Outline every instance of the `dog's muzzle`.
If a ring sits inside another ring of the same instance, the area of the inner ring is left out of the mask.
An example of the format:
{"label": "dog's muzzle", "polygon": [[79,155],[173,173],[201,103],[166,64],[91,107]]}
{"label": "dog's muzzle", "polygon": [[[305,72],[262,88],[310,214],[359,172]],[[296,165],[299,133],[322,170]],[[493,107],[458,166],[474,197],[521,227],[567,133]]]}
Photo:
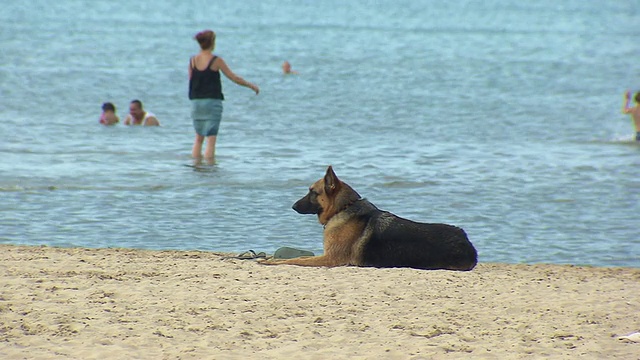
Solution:
{"label": "dog's muzzle", "polygon": [[293,204],[292,209],[301,214],[318,214],[321,212],[321,208],[315,204],[314,204],[309,200],[309,196],[304,197]]}

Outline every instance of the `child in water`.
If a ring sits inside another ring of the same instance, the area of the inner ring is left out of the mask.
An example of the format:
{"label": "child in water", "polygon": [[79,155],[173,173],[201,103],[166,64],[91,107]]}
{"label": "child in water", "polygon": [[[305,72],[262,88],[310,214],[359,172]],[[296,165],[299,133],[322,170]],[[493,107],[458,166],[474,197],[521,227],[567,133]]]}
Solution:
{"label": "child in water", "polygon": [[631,92],[626,90],[625,96],[625,100],[624,105],[622,111],[626,114],[630,114],[633,120],[636,133],[635,138],[636,141],[640,141],[640,91],[635,94],[634,98],[635,102],[635,106],[630,107],[631,97]]}
{"label": "child in water", "polygon": [[109,102],[107,102],[102,105],[102,109],[103,111],[101,115],[99,120],[100,124],[107,125],[105,126],[113,125],[117,124],[119,122],[119,118],[115,113],[116,110],[114,105]]}

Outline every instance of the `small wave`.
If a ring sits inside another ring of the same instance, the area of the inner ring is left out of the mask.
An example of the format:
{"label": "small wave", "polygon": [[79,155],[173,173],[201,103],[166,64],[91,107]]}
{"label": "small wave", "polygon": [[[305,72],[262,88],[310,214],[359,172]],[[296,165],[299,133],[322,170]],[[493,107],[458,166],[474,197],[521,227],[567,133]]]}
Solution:
{"label": "small wave", "polygon": [[438,183],[434,181],[405,181],[398,180],[394,181],[386,182],[379,184],[375,184],[385,188],[421,188],[425,187],[438,185]]}
{"label": "small wave", "polygon": [[24,186],[15,184],[17,185],[4,185],[0,186],[0,192],[32,192],[55,191],[124,191],[149,192],[162,191],[170,188],[170,186],[164,185],[129,186],[93,186],[71,185],[42,185]]}
{"label": "small wave", "polygon": [[595,140],[589,141],[589,143],[600,144],[618,144],[629,145],[640,146],[640,141],[636,141],[635,138],[635,134],[630,134],[632,135],[623,135],[612,137],[611,139],[603,140]]}
{"label": "small wave", "polygon": [[573,203],[577,201],[575,199],[565,198],[556,198],[551,200],[550,201],[550,202],[555,203]]}
{"label": "small wave", "polygon": [[609,142],[614,143],[625,143],[638,144],[639,142],[635,140],[635,134],[632,135],[618,136],[611,139]]}

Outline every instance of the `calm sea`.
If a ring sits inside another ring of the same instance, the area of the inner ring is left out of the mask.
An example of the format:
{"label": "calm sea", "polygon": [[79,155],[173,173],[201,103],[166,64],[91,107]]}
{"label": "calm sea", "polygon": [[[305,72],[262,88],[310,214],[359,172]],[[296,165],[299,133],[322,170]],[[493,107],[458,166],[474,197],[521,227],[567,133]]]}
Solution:
{"label": "calm sea", "polygon": [[[539,263],[640,267],[640,147],[632,142],[633,130],[630,120],[620,112],[624,89],[640,89],[639,36],[640,13],[636,1],[469,1],[447,2],[404,0],[235,1],[8,0],[0,8],[0,244],[200,250],[239,252],[251,249],[269,252],[285,245],[322,252],[322,229],[315,217],[296,214],[290,207],[331,164],[339,176],[380,208],[417,221],[451,223],[464,228],[479,251],[480,262]],[[235,72],[262,87],[258,96],[224,78],[225,106],[215,165],[196,170],[188,167],[193,136],[187,96],[187,59],[199,49],[192,35],[209,27],[218,33],[216,53],[224,58]],[[122,120],[132,99],[138,99],[161,120],[161,128],[102,127],[97,123],[102,102],[115,102]],[[279,66],[286,59],[300,75],[283,76]]]}

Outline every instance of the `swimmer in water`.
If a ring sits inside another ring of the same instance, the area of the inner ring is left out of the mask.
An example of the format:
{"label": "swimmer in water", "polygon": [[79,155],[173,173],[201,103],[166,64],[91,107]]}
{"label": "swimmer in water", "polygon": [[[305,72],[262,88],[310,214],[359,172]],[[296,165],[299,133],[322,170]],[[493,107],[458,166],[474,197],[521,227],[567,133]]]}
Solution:
{"label": "swimmer in water", "polygon": [[291,65],[288,61],[284,61],[282,65],[283,74],[287,75],[288,74],[298,74],[298,72],[291,69]]}
{"label": "swimmer in water", "polygon": [[116,108],[115,110],[115,105],[109,102],[107,102],[102,105],[102,111],[103,111],[100,117],[99,123],[108,126],[117,124],[119,121],[119,117],[115,114]]}
{"label": "swimmer in water", "polygon": [[161,126],[158,120],[154,114],[150,112],[144,110],[141,100],[132,100],[130,103],[130,112],[125,119],[124,124],[127,125],[157,126]]}
{"label": "swimmer in water", "polygon": [[634,98],[635,102],[635,106],[631,107],[630,105],[631,101],[631,93],[628,89],[625,93],[625,99],[622,111],[625,114],[631,115],[634,125],[636,133],[635,138],[636,141],[640,141],[640,91],[635,94]]}

